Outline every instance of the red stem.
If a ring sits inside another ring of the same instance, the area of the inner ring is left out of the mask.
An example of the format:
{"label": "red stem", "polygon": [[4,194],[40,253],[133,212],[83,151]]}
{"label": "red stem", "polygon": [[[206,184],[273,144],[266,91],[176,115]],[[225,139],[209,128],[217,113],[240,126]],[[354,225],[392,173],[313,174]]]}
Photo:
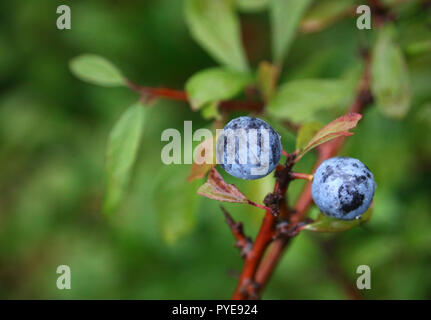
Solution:
{"label": "red stem", "polygon": [[290,172],[290,175],[292,179],[301,179],[305,180],[310,181],[313,179],[313,175],[309,174],[293,172]]}
{"label": "red stem", "polygon": [[[154,98],[162,98],[172,100],[188,102],[189,104],[189,100],[186,92],[184,91],[167,88],[156,88],[141,86],[129,80],[127,80],[128,87],[132,90],[149,99]],[[229,101],[221,101],[219,105],[220,110],[229,111],[246,111],[258,113],[262,112],[264,106],[262,102],[253,101],[227,100]]]}
{"label": "red stem", "polygon": [[254,279],[257,268],[262,258],[264,252],[268,244],[272,239],[274,221],[275,223],[275,218],[270,211],[267,211],[264,218],[259,232],[251,251],[246,256],[243,269],[237,287],[233,296],[233,299],[238,300],[249,298],[258,298],[256,293],[258,288],[254,285],[256,284],[250,279]]}
{"label": "red stem", "polygon": [[250,200],[248,200],[248,203],[251,205],[264,210],[269,211],[270,211],[271,213],[272,209],[268,207],[254,202]]}

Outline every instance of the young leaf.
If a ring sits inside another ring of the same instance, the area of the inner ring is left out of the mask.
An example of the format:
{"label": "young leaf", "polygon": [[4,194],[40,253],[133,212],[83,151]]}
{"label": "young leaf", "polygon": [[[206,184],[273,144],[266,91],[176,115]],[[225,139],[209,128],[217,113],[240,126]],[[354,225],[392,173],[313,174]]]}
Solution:
{"label": "young leaf", "polygon": [[[214,137],[205,140],[198,145],[195,149],[196,154],[202,155],[200,163],[194,161],[191,168],[189,176],[187,177],[187,181],[194,181],[192,180],[203,178],[210,169],[216,164],[215,147],[216,138]],[[206,152],[206,150],[210,150],[213,152]]]}
{"label": "young leaf", "polygon": [[340,117],[336,119],[318,131],[299,153],[297,159],[300,159],[305,153],[323,143],[338,137],[343,136],[350,136],[354,134],[348,130],[355,128],[358,122],[362,117],[360,114],[355,113],[351,113]]}
{"label": "young leaf", "polygon": [[186,21],[192,35],[199,44],[216,60],[220,63],[233,69],[239,71],[248,71],[248,66],[246,56],[243,49],[240,34],[240,27],[237,15],[234,10],[234,2],[231,0],[186,0],[185,9]]}
{"label": "young leaf", "polygon": [[347,81],[343,79],[338,80],[328,79],[302,79],[290,81],[282,85],[270,101],[268,107],[268,112],[273,116],[279,119],[288,119],[294,122],[301,122],[311,120],[315,112],[319,110],[331,108],[343,103],[346,92],[349,89]]}
{"label": "young leaf", "polygon": [[198,189],[197,193],[205,197],[216,200],[221,201],[237,203],[250,203],[246,196],[239,191],[238,188],[231,184],[227,184],[222,177],[215,168],[212,168],[209,174],[207,182]]}
{"label": "young leaf", "polygon": [[189,79],[186,84],[186,89],[191,105],[194,110],[197,110],[209,103],[229,99],[240,93],[253,79],[250,75],[223,68],[211,68],[198,72]]}
{"label": "young leaf", "polygon": [[307,144],[323,126],[320,122],[312,122],[302,125],[299,130],[296,141],[296,150],[302,150]]}
{"label": "young leaf", "polygon": [[153,204],[157,217],[157,223],[160,229],[162,239],[168,244],[172,244],[182,237],[186,236],[192,231],[196,224],[196,219],[199,197],[195,194],[198,187],[197,181],[189,183],[185,183],[187,172],[187,166],[168,165],[164,165],[158,173],[159,177],[155,185],[153,197]]}
{"label": "young leaf", "polygon": [[128,183],[130,175],[137,153],[142,132],[145,114],[145,108],[140,104],[136,103],[128,108],[123,114],[114,127],[110,134],[108,141],[106,159],[106,163],[107,183],[104,202],[104,212],[110,213],[116,210],[121,201]]}
{"label": "young leaf", "polygon": [[346,231],[355,227],[359,225],[367,222],[371,219],[372,213],[372,208],[369,208],[362,216],[359,220],[342,220],[334,218],[329,217],[321,213],[318,217],[313,223],[306,225],[300,229],[307,230],[317,232],[341,232]]}
{"label": "young leaf", "polygon": [[73,74],[80,79],[87,82],[98,85],[103,86],[111,87],[116,86],[121,86],[125,85],[125,80],[123,76],[119,70],[109,61],[103,57],[97,55],[91,54],[83,54],[72,59],[69,64],[70,69]]}
{"label": "young leaf", "polygon": [[399,46],[394,43],[394,34],[395,30],[392,24],[379,29],[375,46],[373,51],[372,76],[371,89],[376,99],[377,104],[383,113],[390,117],[399,119],[404,117],[407,113],[410,107],[411,101],[411,94],[408,71],[404,57]]}
{"label": "young leaf", "polygon": [[273,57],[276,64],[280,65],[282,62],[294,37],[296,30],[301,18],[312,1],[313,0],[272,0],[270,7],[270,13],[272,32],[272,37]]}

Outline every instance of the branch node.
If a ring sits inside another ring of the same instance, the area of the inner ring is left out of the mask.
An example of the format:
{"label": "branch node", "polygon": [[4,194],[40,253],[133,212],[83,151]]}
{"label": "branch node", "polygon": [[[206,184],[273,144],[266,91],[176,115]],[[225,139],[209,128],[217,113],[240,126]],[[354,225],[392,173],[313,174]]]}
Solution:
{"label": "branch node", "polygon": [[286,221],[280,221],[276,226],[276,230],[274,234],[273,240],[279,239],[282,238],[291,238],[295,236],[299,233],[300,229],[298,228],[300,224],[295,224],[289,223]]}
{"label": "branch node", "polygon": [[284,200],[283,196],[278,192],[273,192],[275,193],[268,193],[265,198],[263,202],[267,207],[271,208],[271,212],[273,216],[278,216],[279,212],[280,212],[280,208]]}

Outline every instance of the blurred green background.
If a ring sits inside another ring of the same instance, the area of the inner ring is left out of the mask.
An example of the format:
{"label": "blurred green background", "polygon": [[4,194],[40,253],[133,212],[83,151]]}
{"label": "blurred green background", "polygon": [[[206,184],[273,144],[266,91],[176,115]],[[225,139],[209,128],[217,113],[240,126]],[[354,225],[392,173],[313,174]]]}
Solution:
{"label": "blurred green background", "polygon": [[[184,21],[183,0],[77,1],[1,1],[0,8],[0,298],[9,299],[214,299],[230,298],[242,263],[217,202],[196,195],[195,190],[204,180],[185,185],[190,165],[166,166],[161,163],[160,152],[165,143],[160,141],[161,132],[167,128],[178,128],[182,133],[184,120],[192,120],[194,129],[212,125],[184,103],[161,100],[150,110],[129,189],[120,210],[108,218],[101,212],[104,184],[105,147],[110,130],[123,111],[139,97],[125,88],[101,88],[84,83],[72,76],[68,67],[69,60],[79,54],[88,52],[102,55],[115,63],[130,79],[147,86],[165,86],[182,90],[187,79],[197,71],[217,65],[191,37]],[[423,0],[396,6],[400,46],[406,53],[413,96],[410,112],[403,120],[393,120],[386,117],[374,105],[367,109],[353,136],[349,139],[341,154],[361,159],[374,173],[378,186],[373,217],[365,227],[338,234],[311,234],[303,231],[294,241],[284,256],[263,296],[267,299],[346,299],[345,282],[355,283],[357,265],[369,265],[372,273],[372,289],[360,292],[366,299],[430,299],[431,293],[431,51],[414,49],[414,43],[431,39],[431,12]],[[357,31],[355,17],[347,17],[316,33],[299,33],[285,62],[281,83],[290,79],[339,77],[360,64],[359,48],[370,43],[374,31]],[[267,12],[241,13],[243,39],[250,63],[254,67],[262,60],[270,59],[269,28]],[[234,204],[226,204],[234,219],[244,221],[246,233],[254,238],[262,217],[261,210]],[[246,182],[225,176],[227,181],[236,184],[253,200],[261,203],[264,195],[272,189],[273,176],[257,182]],[[56,7],[61,4],[69,4],[72,11],[72,29],[61,31],[56,28]],[[64,264],[71,267],[72,290],[58,290],[56,268]],[[315,154],[309,153],[295,171],[310,172]],[[280,128],[285,149],[293,151],[294,135]],[[348,108],[346,103],[345,108],[322,116],[322,121],[328,122]],[[300,192],[303,183],[294,181],[291,188],[292,199]]]}

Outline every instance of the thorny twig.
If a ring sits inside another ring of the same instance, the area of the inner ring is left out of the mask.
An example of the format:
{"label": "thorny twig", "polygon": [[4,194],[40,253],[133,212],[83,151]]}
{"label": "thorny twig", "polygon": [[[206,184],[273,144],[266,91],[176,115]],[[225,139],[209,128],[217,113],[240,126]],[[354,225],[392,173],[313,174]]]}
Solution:
{"label": "thorny twig", "polygon": [[226,222],[231,230],[236,240],[235,247],[239,248],[241,253],[241,257],[244,258],[249,252],[251,250],[252,244],[251,238],[248,237],[244,234],[243,225],[241,222],[235,222],[227,210],[222,206],[220,206],[225,216],[226,220]]}

